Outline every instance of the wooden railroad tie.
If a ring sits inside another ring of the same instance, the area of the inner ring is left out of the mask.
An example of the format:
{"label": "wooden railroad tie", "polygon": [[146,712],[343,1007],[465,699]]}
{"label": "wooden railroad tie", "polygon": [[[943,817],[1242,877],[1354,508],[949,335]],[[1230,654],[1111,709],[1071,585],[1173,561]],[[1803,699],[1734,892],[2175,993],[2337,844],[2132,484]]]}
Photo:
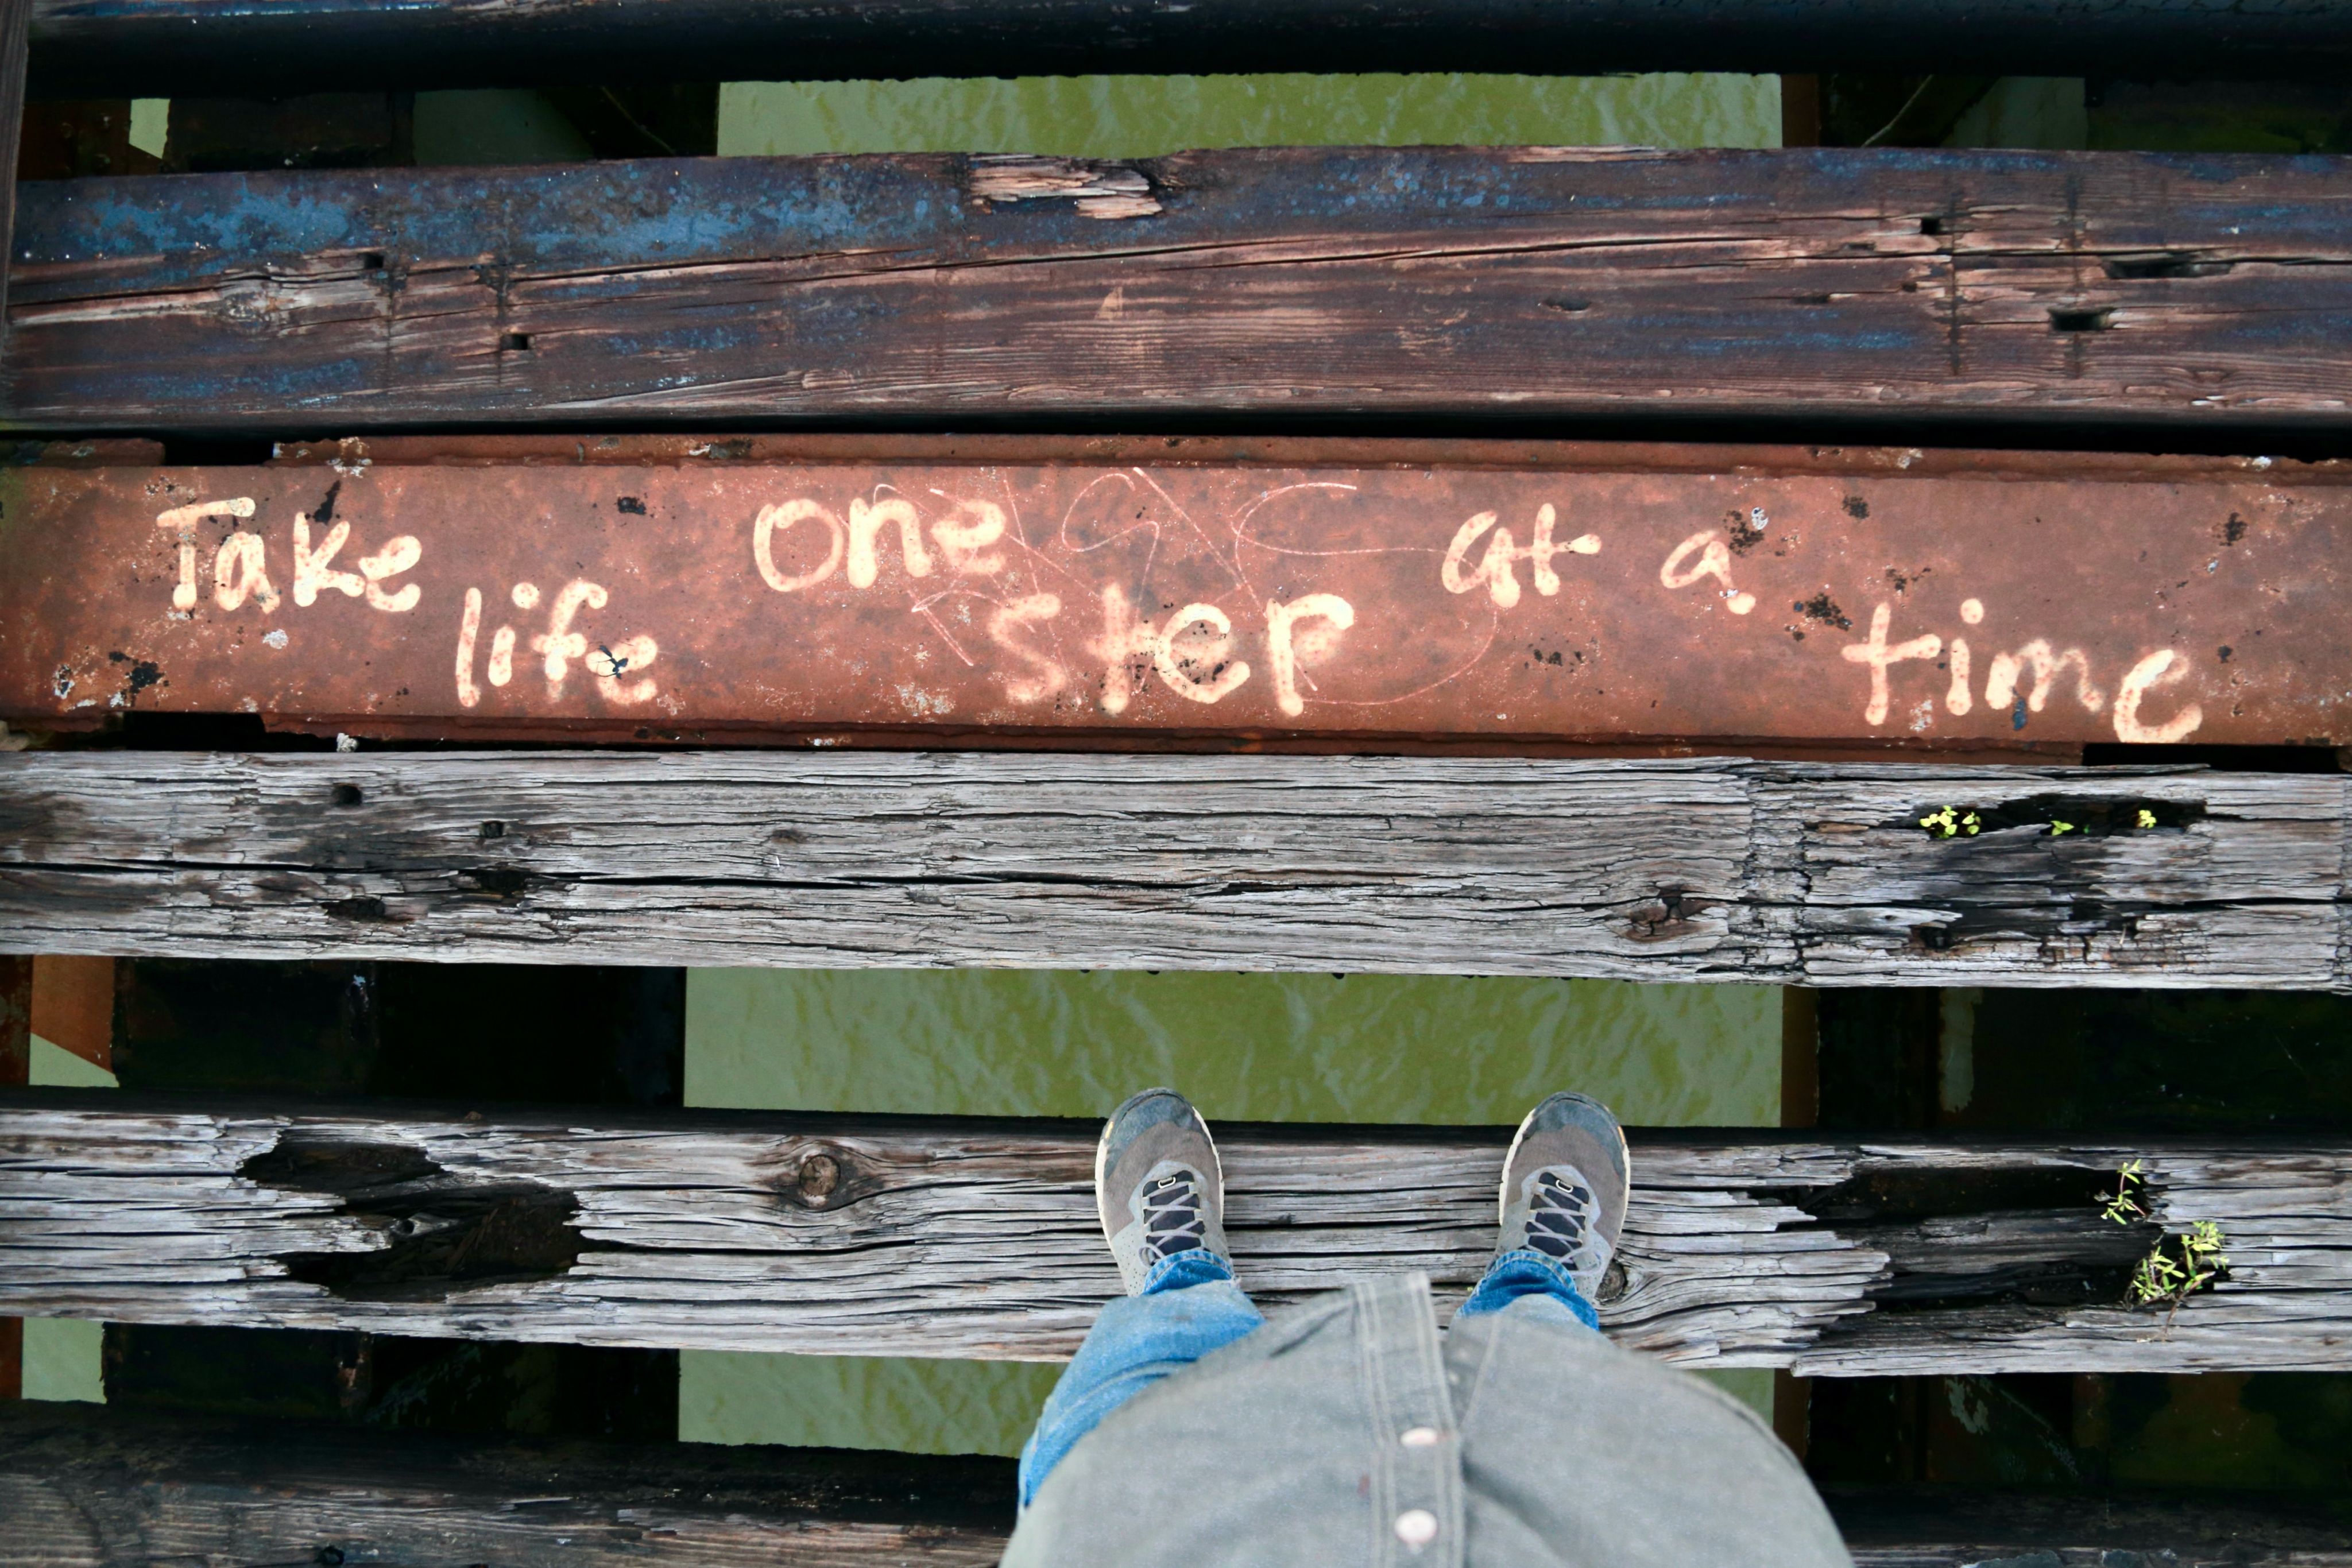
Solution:
{"label": "wooden railroad tie", "polygon": [[[278,1563],[499,1563],[508,1568],[578,1568],[579,1564],[673,1568],[987,1568],[998,1560],[1013,1520],[1011,1460],[704,1445],[626,1446],[509,1438],[488,1441],[342,1427],[209,1421],[63,1406],[0,1405],[0,1563],[14,1568],[114,1568],[118,1563],[193,1560]],[[2111,1568],[2120,1562],[2228,1563],[2234,1568],[2352,1568],[2352,1545],[2333,1511],[2272,1496],[2251,1507],[2204,1497],[2112,1492],[2091,1498],[1893,1487],[1826,1496],[1859,1568],[1976,1568],[1990,1560],[2067,1568]]]}
{"label": "wooden railroad tie", "polygon": [[[388,1333],[659,1347],[1043,1360],[1067,1357],[1117,1284],[1092,1203],[1093,1124],[685,1113],[580,1115],[193,1109],[104,1094],[17,1090],[0,1097],[0,1312],[133,1322],[365,1330]],[[1598,1301],[1604,1329],[1622,1344],[1692,1366],[1774,1366],[1827,1376],[1953,1372],[2344,1369],[2352,1363],[2352,1209],[2341,1143],[2168,1139],[1971,1142],[1721,1133],[1637,1134],[1633,1204],[1617,1264]],[[1423,1270],[1448,1294],[1466,1291],[1493,1251],[1495,1174],[1507,1129],[1221,1127],[1235,1267],[1254,1296],[1275,1304],[1369,1274]],[[2220,1229],[2227,1275],[2171,1301],[2129,1304],[2139,1264],[2204,1221]]]}
{"label": "wooden railroad tie", "polygon": [[392,958],[844,967],[1024,967],[1440,973],[1826,984],[2210,987],[2346,989],[2347,781],[2343,776],[1693,760],[1610,761],[860,752],[194,754],[90,750],[0,755],[0,950],[176,956]]}
{"label": "wooden railroad tie", "polygon": [[1843,985],[2191,985],[2345,990],[2345,778],[2163,768],[1962,768],[1817,764],[769,752],[178,755],[174,752],[16,752],[0,758],[0,950],[181,956],[320,956],[864,968],[976,967],[1471,973]]}
{"label": "wooden railroad tie", "polygon": [[260,172],[28,183],[16,233],[5,414],[13,426],[73,436],[157,427],[272,435],[406,426],[844,420],[1130,429],[1165,418],[1769,419],[1818,440],[1834,422],[2033,423],[2038,428],[2315,429],[2344,420],[2352,374],[2352,190],[2340,158],[1845,150],[1731,152],[1458,148],[1212,151],[1126,163],[956,155],[618,161],[561,167]]}

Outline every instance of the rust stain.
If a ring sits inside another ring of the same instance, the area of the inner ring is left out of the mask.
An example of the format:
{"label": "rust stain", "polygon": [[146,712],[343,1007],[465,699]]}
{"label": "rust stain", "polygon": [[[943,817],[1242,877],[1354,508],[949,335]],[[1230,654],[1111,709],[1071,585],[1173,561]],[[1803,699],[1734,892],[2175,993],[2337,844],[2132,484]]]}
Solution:
{"label": "rust stain", "polygon": [[131,448],[21,467],[0,559],[0,717],[40,726],[95,725],[125,709],[256,714],[277,725],[455,734],[643,728],[649,737],[833,728],[1107,737],[1181,735],[1889,744],[1968,749],[2100,742],[2340,743],[2352,619],[2341,614],[2341,560],[2352,558],[2352,491],[2334,466],[2057,456],[1447,443],[538,437],[326,444],[255,467],[163,467]]}

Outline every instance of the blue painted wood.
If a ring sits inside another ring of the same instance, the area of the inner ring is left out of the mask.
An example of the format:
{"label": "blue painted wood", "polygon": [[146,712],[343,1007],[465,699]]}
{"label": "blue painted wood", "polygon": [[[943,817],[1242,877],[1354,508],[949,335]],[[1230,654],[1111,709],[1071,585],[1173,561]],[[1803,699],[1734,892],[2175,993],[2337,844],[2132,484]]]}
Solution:
{"label": "blue painted wood", "polygon": [[656,161],[530,169],[249,173],[26,185],[10,310],[16,334],[5,415],[49,431],[175,427],[308,434],[389,425],[821,420],[1128,425],[1178,417],[1951,419],[2336,427],[2352,408],[2352,165],[2335,158],[1811,150],[1711,153],[1431,149],[1255,151],[1187,154],[1129,165],[945,156]]}

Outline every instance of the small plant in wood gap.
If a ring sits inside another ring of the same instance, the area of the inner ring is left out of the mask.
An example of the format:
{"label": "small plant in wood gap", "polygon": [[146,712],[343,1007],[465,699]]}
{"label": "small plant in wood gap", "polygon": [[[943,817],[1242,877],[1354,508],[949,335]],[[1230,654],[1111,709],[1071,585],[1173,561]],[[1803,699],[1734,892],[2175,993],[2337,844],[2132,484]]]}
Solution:
{"label": "small plant in wood gap", "polygon": [[[2129,1289],[2132,1302],[2144,1307],[2170,1302],[2167,1324],[2189,1295],[2209,1285],[2229,1268],[2224,1235],[2215,1221],[2197,1221],[2185,1234],[2159,1239],[2154,1249],[2136,1267]],[[2123,1226],[2151,1219],[2146,1201],[2144,1162],[2135,1158],[2118,1169],[2115,1191],[2104,1199],[2103,1217]]]}
{"label": "small plant in wood gap", "polygon": [[2119,1225],[2127,1225],[2148,1218],[2147,1211],[2139,1200],[2144,1188],[2143,1162],[2136,1157],[2118,1171],[2116,1191],[2106,1199],[2103,1211],[2105,1218]]}
{"label": "small plant in wood gap", "polygon": [[2146,807],[2138,809],[2137,815],[2137,826],[2141,829],[2152,829],[2158,826],[2158,821],[2153,811]]}
{"label": "small plant in wood gap", "polygon": [[2076,824],[2053,818],[2050,823],[2051,836],[2054,837],[2078,831]]}
{"label": "small plant in wood gap", "polygon": [[[2146,1307],[2170,1302],[2167,1324],[2189,1295],[2210,1284],[2229,1268],[2224,1237],[2217,1222],[2196,1221],[2187,1233],[2160,1241],[2136,1270],[2130,1289],[2134,1302]],[[2168,1251],[2168,1247],[2178,1248],[2178,1257]]]}
{"label": "small plant in wood gap", "polygon": [[1948,839],[1964,834],[1973,836],[1979,832],[1981,825],[1979,814],[1972,810],[1961,814],[1955,808],[1948,805],[1940,810],[1919,819],[1919,824],[1931,837]]}

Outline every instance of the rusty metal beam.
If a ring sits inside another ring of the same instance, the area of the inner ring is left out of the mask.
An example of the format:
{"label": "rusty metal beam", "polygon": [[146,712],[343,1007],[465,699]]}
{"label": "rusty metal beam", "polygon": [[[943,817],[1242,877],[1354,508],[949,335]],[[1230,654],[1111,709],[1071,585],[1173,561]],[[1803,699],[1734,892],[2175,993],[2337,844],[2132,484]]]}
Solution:
{"label": "rusty metal beam", "polygon": [[31,1034],[102,1070],[112,1071],[117,962],[113,957],[42,955],[33,958],[28,1021]]}
{"label": "rusty metal beam", "polygon": [[63,448],[0,479],[0,716],[20,725],[91,727],[124,712],[255,713],[274,726],[394,737],[600,737],[667,741],[761,737],[1395,740],[1911,746],[1969,751],[2102,743],[2344,744],[2352,622],[2340,608],[2352,514],[2346,466],[2230,460],[1454,443],[482,437],[296,446],[257,467],[156,466],[139,447]]}

